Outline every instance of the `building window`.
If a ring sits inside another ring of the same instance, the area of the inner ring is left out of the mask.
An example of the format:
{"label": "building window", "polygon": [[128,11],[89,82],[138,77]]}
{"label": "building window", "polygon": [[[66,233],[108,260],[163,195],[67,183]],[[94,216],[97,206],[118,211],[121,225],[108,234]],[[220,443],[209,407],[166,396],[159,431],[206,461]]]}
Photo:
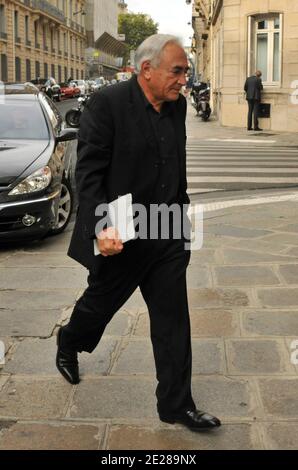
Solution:
{"label": "building window", "polygon": [[40,75],[40,63],[41,62],[37,61],[36,60],[35,65],[36,78],[41,78]]}
{"label": "building window", "polygon": [[64,81],[67,82],[68,78],[68,71],[67,67],[64,67]]}
{"label": "building window", "polygon": [[21,59],[18,57],[16,57],[15,60],[15,79],[17,82],[21,81]]}
{"label": "building window", "polygon": [[18,11],[14,11],[14,30],[15,42],[18,42],[19,38],[18,37],[19,25],[18,21],[19,21]]}
{"label": "building window", "polygon": [[8,70],[7,55],[5,54],[1,54],[1,70],[0,68],[1,74],[1,81],[5,82],[8,81]]}
{"label": "building window", "polygon": [[58,65],[58,83],[61,83],[62,81],[62,70],[61,65]]}
{"label": "building window", "polygon": [[53,64],[51,64],[51,77],[55,78],[55,65]]}
{"label": "building window", "polygon": [[46,27],[44,24],[43,29],[43,46],[45,51],[48,51],[47,42],[47,34]]}
{"label": "building window", "polygon": [[68,44],[67,37],[67,33],[64,33],[64,52],[67,53],[68,51]]}
{"label": "building window", "polygon": [[58,29],[57,34],[57,45],[58,53],[60,53],[61,49],[61,43],[60,36],[60,32]]}
{"label": "building window", "polygon": [[54,32],[53,28],[51,28],[50,33],[51,48],[51,52],[55,52],[55,41]]}
{"label": "building window", "polygon": [[34,39],[35,47],[36,49],[39,45],[38,40],[38,21],[34,21]]}
{"label": "building window", "polygon": [[25,17],[25,39],[27,45],[29,41],[29,17],[27,14]]}
{"label": "building window", "polygon": [[3,4],[0,4],[0,38],[4,36],[6,32],[6,28],[5,13],[5,8]]}
{"label": "building window", "polygon": [[249,74],[253,73],[257,70],[261,70],[263,83],[266,85],[279,85],[281,81],[281,62],[282,40],[282,14],[268,14],[249,17],[249,35],[250,39],[249,43],[248,68]]}
{"label": "building window", "polygon": [[47,80],[48,76],[48,64],[46,63],[44,63],[44,78],[46,78]]}
{"label": "building window", "polygon": [[31,79],[31,63],[29,59],[26,59],[26,81],[30,81]]}

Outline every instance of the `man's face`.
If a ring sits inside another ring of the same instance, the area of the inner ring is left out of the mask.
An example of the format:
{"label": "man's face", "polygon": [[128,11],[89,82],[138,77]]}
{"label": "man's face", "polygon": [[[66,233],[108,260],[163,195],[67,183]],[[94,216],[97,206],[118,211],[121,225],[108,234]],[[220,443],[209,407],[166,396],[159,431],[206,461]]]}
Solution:
{"label": "man's face", "polygon": [[186,83],[186,76],[188,69],[188,63],[186,55],[183,49],[176,44],[170,43],[163,50],[159,65],[154,68],[151,64],[146,71],[146,73],[148,80],[148,86],[152,94],[157,100],[166,101],[174,101],[178,99],[180,90]]}

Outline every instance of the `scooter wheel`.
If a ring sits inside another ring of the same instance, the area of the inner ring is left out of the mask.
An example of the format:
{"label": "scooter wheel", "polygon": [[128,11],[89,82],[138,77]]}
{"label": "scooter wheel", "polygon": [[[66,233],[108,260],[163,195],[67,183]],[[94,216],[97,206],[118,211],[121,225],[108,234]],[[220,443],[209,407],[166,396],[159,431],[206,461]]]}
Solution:
{"label": "scooter wheel", "polygon": [[79,126],[80,121],[81,113],[77,111],[76,111],[71,110],[67,112],[65,116],[65,120],[67,125],[72,128],[78,128]]}

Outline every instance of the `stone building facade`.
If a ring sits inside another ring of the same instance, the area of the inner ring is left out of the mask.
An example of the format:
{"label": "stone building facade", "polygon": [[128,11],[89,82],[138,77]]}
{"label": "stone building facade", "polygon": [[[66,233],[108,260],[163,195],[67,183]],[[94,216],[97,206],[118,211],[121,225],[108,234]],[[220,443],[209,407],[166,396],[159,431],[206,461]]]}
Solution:
{"label": "stone building facade", "polygon": [[24,82],[39,77],[44,78],[53,77],[59,82],[67,80],[70,76],[74,79],[80,79],[85,77],[85,49],[86,45],[85,24],[85,0],[0,0],[0,79],[5,82],[16,81]]}
{"label": "stone building facade", "polygon": [[247,107],[243,87],[246,77],[253,74],[256,69],[261,69],[264,88],[262,99],[264,116],[260,121],[260,125],[263,129],[294,132],[298,131],[298,0],[193,0],[193,23],[194,33],[193,48],[196,58],[197,75],[202,79],[210,82],[212,91],[212,106],[222,125],[242,127],[246,126]]}

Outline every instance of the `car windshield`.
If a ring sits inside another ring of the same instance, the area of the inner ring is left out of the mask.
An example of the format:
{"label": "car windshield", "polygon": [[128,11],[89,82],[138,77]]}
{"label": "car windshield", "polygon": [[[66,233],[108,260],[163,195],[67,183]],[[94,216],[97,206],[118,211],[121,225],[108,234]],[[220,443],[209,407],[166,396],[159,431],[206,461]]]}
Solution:
{"label": "car windshield", "polygon": [[37,102],[33,103],[19,100],[6,99],[3,103],[0,104],[0,139],[12,139],[17,140],[21,139],[36,140],[47,140],[49,136],[46,121],[40,106]]}

